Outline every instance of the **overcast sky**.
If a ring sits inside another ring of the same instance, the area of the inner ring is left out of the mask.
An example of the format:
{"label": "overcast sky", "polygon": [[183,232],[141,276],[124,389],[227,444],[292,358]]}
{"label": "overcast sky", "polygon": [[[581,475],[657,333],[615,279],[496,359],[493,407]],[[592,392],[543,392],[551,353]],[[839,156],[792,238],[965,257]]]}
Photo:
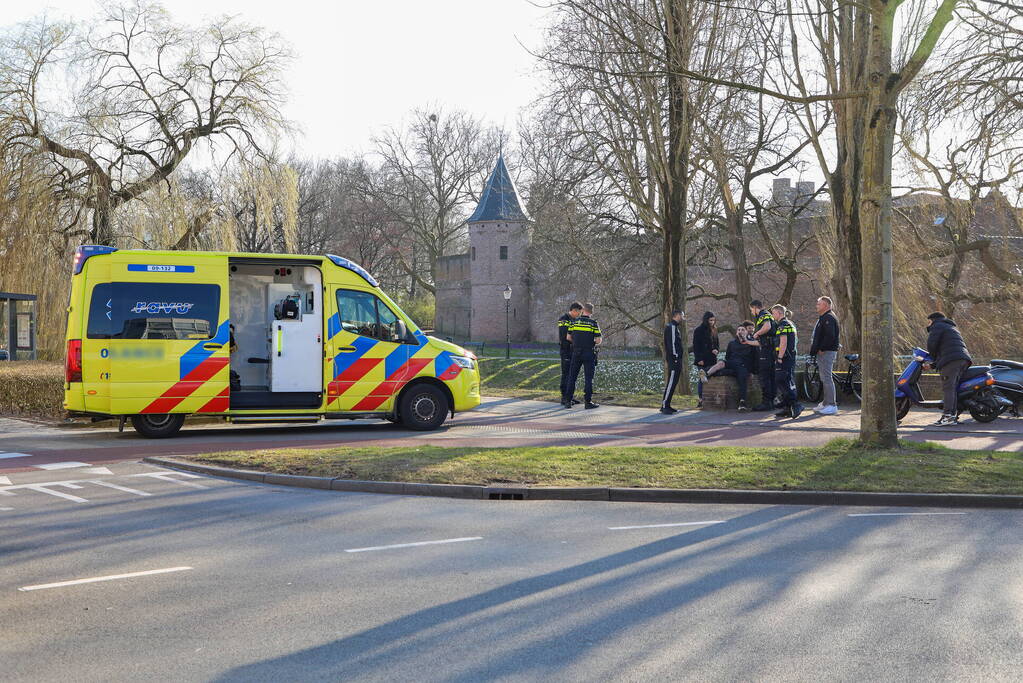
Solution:
{"label": "overcast sky", "polygon": [[[304,156],[327,157],[368,150],[371,137],[389,125],[399,125],[411,108],[431,106],[465,110],[499,126],[514,127],[518,111],[537,95],[533,59],[520,43],[535,49],[540,40],[546,11],[525,0],[397,0],[313,2],[309,0],[165,0],[163,4],[179,22],[197,23],[214,13],[240,15],[245,21],[278,31],[293,47],[298,56],[287,79],[291,92],[287,113],[303,131],[297,141],[297,151]],[[90,0],[45,0],[38,5],[28,2],[5,8],[2,23],[17,23],[45,12],[52,18],[90,19],[96,15],[98,5]]]}

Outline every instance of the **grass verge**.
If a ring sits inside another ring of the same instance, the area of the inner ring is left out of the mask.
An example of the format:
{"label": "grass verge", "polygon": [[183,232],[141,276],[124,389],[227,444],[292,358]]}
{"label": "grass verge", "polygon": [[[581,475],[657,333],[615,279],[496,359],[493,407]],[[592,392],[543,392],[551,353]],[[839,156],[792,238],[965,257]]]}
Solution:
{"label": "grass verge", "polygon": [[955,451],[936,444],[904,442],[899,450],[864,448],[841,438],[819,448],[750,448],[720,447],[648,448],[527,447],[523,448],[459,448],[426,446],[414,448],[353,448],[262,450],[194,456],[192,460],[216,465],[281,473],[369,480],[483,485],[496,483],[544,486],[578,486],[751,489],[756,490],[829,490],[899,492],[1023,494],[1023,455],[1004,452]]}
{"label": "grass verge", "polygon": [[[484,358],[479,362],[483,395],[509,397],[560,402],[560,361],[547,359],[503,359]],[[633,407],[656,408],[660,406],[664,380],[662,366],[659,361],[619,361],[602,359],[598,365],[594,380],[594,400],[598,403]],[[677,395],[672,404],[678,408],[695,407],[696,396]],[[581,376],[577,383],[576,397],[582,399],[583,380]]]}

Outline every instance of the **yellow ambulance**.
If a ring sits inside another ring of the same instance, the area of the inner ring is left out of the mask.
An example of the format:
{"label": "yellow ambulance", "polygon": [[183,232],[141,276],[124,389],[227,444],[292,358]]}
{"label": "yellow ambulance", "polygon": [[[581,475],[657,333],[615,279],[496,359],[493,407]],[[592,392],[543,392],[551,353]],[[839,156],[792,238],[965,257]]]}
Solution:
{"label": "yellow ambulance", "polygon": [[456,345],[426,336],[380,288],[377,281],[359,265],[335,255],[320,256],[133,250],[87,245],[76,249],[67,328],[64,407],[71,415],[130,418],[137,432],[151,439],[172,436],[181,428],[186,415],[224,416],[230,422],[317,422],[323,419],[384,418],[417,430],[437,429],[448,416],[480,404],[480,381],[475,355]]}

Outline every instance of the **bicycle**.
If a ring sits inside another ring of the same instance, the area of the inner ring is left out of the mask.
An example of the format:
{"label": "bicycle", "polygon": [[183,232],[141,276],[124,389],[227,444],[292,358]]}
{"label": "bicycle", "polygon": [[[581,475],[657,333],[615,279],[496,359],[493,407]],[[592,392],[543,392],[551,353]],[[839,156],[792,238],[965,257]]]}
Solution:
{"label": "bicycle", "polygon": [[[862,384],[861,368],[859,360],[859,354],[846,354],[844,357],[848,364],[846,372],[840,376],[837,372],[832,375],[837,389],[854,396],[857,401],[861,400]],[[823,392],[823,383],[820,375],[816,357],[807,357],[801,384],[802,394],[811,402],[820,402]]]}
{"label": "bicycle", "polygon": [[847,370],[841,379],[835,378],[836,388],[848,394],[852,394],[858,402],[862,400],[862,379],[860,359],[860,354],[846,354],[844,357],[848,364]]}
{"label": "bicycle", "polygon": [[805,398],[812,403],[816,403],[820,401],[823,393],[823,383],[820,375],[816,357],[810,356],[806,358],[801,384],[801,389]]}

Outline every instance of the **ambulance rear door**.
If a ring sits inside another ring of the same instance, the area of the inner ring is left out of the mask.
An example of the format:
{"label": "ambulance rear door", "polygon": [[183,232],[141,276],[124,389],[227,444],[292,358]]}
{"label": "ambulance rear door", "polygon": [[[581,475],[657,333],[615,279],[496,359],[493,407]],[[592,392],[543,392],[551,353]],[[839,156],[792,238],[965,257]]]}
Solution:
{"label": "ambulance rear door", "polygon": [[96,284],[91,293],[87,333],[89,339],[105,341],[99,353],[106,360],[111,414],[219,413],[227,411],[229,404],[229,300],[226,256],[201,253],[174,254],[120,251],[110,255],[109,281]]}

